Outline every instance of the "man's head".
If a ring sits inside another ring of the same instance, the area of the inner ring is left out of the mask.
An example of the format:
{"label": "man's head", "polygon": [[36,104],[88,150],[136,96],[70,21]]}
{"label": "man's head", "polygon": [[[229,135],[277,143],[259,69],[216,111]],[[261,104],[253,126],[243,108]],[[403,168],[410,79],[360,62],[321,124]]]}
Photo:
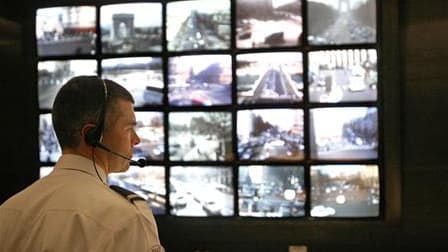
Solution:
{"label": "man's head", "polygon": [[[91,147],[85,140],[85,135],[94,128],[98,129],[99,135],[103,136],[102,143],[106,144],[115,145],[114,140],[122,137],[113,134],[126,134],[114,128],[119,127],[132,127],[135,123],[135,117],[133,109],[133,105],[134,101],[131,94],[124,88],[115,82],[108,80],[102,80],[96,76],[79,76],[71,79],[62,87],[58,93],[54,102],[52,115],[54,128],[63,152],[68,149],[73,150],[86,149],[86,147]],[[110,146],[111,148],[115,147],[122,151],[124,155],[130,156],[129,149],[132,150],[132,146],[139,142],[139,140],[132,128],[132,132],[128,132],[130,136],[130,143],[120,143],[120,146]],[[107,166],[111,162],[113,157],[103,157],[103,165]],[[106,156],[104,152],[100,154]],[[119,121],[124,125],[118,124]]]}

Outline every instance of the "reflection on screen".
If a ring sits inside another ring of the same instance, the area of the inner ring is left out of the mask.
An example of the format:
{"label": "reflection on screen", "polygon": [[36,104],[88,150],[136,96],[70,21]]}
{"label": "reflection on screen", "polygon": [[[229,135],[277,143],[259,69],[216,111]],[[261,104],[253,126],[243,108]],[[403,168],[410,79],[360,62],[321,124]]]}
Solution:
{"label": "reflection on screen", "polygon": [[338,1],[326,0],[307,0],[308,12],[308,39],[309,43],[314,45],[329,44],[349,44],[372,43],[376,42],[376,0],[342,0]]}
{"label": "reflection on screen", "polygon": [[39,138],[40,160],[42,162],[56,162],[62,154],[60,146],[53,128],[52,117],[50,113],[44,114],[39,114]]}
{"label": "reflection on screen", "polygon": [[290,103],[302,101],[303,93],[303,75],[302,54],[290,52],[278,52],[276,53],[265,53],[243,54],[237,55],[237,67],[236,71],[237,77],[237,95],[239,104],[255,104],[264,103],[268,104],[279,103]]}
{"label": "reflection on screen", "polygon": [[311,157],[317,159],[331,159],[335,160],[352,159],[373,159],[377,158],[378,152],[378,126],[377,109],[374,107],[344,107],[340,108],[323,108],[311,109],[310,118],[311,118],[310,127],[310,139]]}
{"label": "reflection on screen", "polygon": [[239,173],[238,191],[239,213],[240,216],[265,217],[296,217],[305,215],[305,208],[306,194],[304,190],[304,169],[300,166],[254,166],[239,166]]}
{"label": "reflection on screen", "polygon": [[57,93],[62,86],[64,84],[73,77],[80,75],[97,75],[97,62],[94,60],[61,60],[59,61],[42,61],[38,62],[38,84],[39,106],[40,109],[51,109]]}
{"label": "reflection on screen", "polygon": [[232,142],[232,121],[230,112],[171,112],[169,115],[169,154],[170,160],[201,161],[229,161],[233,159]]}
{"label": "reflection on screen", "polygon": [[170,189],[170,214],[177,216],[232,216],[234,212],[233,176],[231,167],[225,167],[203,166],[199,167],[189,166],[175,166],[170,169],[169,187]]}
{"label": "reflection on screen", "polygon": [[228,55],[198,55],[194,56],[182,56],[169,59],[169,92],[168,96],[170,105],[179,106],[200,106],[225,105],[231,103],[232,76],[231,71],[231,57]]}
{"label": "reflection on screen", "polygon": [[379,215],[379,205],[380,199],[378,165],[320,165],[311,167],[311,216],[316,217],[375,217]]}
{"label": "reflection on screen", "polygon": [[162,104],[163,96],[162,90],[163,88],[163,81],[162,62],[161,58],[145,57],[136,57],[132,58],[122,58],[106,59],[101,61],[102,73],[102,78],[112,80],[123,86],[130,91],[135,101],[134,106],[138,107],[146,105],[158,104]]}
{"label": "reflection on screen", "polygon": [[167,25],[166,33],[168,50],[173,51],[195,50],[208,49],[228,49],[230,46],[230,21],[231,17],[230,12],[230,0],[196,0],[190,1],[168,2],[166,11],[167,15],[166,19]]}
{"label": "reflection on screen", "polygon": [[375,49],[353,49],[351,50],[315,51],[309,53],[309,93],[310,101],[315,102],[325,102],[332,103],[352,101],[377,101],[377,55]]}
{"label": "reflection on screen", "polygon": [[236,44],[238,48],[252,48],[271,47],[296,46],[301,43],[302,29],[301,0],[274,0],[270,1],[260,0],[240,0],[236,2]]}
{"label": "reflection on screen", "polygon": [[261,109],[257,110],[242,110],[237,112],[238,155],[240,159],[249,160],[296,160],[303,159],[304,155],[303,126],[303,110],[297,109]]}
{"label": "reflection on screen", "polygon": [[128,171],[119,173],[110,173],[108,176],[108,184],[113,185],[117,185],[135,193],[136,194],[146,200],[147,203],[155,215],[165,214],[166,210],[165,208],[166,200],[165,177],[165,168],[162,166],[147,166],[143,168],[135,166],[131,166]]}
{"label": "reflection on screen", "polygon": [[140,139],[140,143],[133,147],[133,159],[136,160],[143,158],[147,160],[162,160],[164,157],[164,131],[163,116],[163,112],[135,112],[136,118],[137,123],[135,128],[136,132]]}
{"label": "reflection on screen", "polygon": [[93,6],[77,6],[75,7],[54,7],[37,9],[36,16],[36,32],[37,52],[38,56],[69,55],[91,55],[95,54],[96,24],[96,8]]}
{"label": "reflection on screen", "polygon": [[125,53],[151,51],[161,51],[162,17],[162,7],[161,3],[130,3],[128,4],[121,4],[105,5],[100,8],[100,16],[102,51],[104,53]]}

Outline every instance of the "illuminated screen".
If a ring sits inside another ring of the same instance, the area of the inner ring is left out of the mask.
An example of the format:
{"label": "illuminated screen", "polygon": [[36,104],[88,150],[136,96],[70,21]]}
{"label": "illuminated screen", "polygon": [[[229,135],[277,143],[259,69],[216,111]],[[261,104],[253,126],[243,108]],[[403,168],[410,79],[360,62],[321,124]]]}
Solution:
{"label": "illuminated screen", "polygon": [[165,168],[162,166],[146,166],[142,168],[135,166],[131,166],[128,171],[121,173],[110,173],[108,176],[108,184],[112,185],[116,185],[131,191],[146,200],[147,204],[151,207],[152,212],[156,215],[165,214],[166,210],[165,206],[166,202],[165,175]]}
{"label": "illuminated screen", "polygon": [[261,53],[243,54],[237,55],[237,66],[236,70],[237,80],[237,95],[239,104],[262,104],[293,103],[302,101],[303,95],[303,71],[302,54],[293,52],[278,52],[274,53]]}
{"label": "illuminated screen", "polygon": [[59,60],[55,61],[42,61],[38,62],[38,86],[39,108],[44,109],[51,109],[57,93],[63,84],[73,77],[80,75],[97,75],[97,64],[96,60]]}
{"label": "illuminated screen", "polygon": [[52,166],[43,166],[41,167],[40,168],[39,173],[39,177],[40,179],[47,176],[53,171],[54,167]]}
{"label": "illuminated screen", "polygon": [[162,47],[162,5],[159,3],[130,3],[128,4],[121,4],[105,5],[100,8],[100,21],[101,31],[102,53],[127,53],[134,52],[157,51],[161,51]]}
{"label": "illuminated screen", "polygon": [[378,122],[377,109],[374,107],[339,107],[337,108],[321,108],[311,109],[310,118],[311,116],[310,129],[310,147],[311,157],[317,159],[332,159],[336,160],[355,159],[375,159],[378,155]]}
{"label": "illuminated screen", "polygon": [[236,2],[236,44],[238,48],[251,48],[274,47],[296,46],[301,44],[302,29],[301,0],[274,0],[270,1],[260,0],[240,0]]}
{"label": "illuminated screen", "polygon": [[163,112],[150,112],[146,111],[144,112],[135,112],[137,124],[135,128],[136,132],[140,139],[140,143],[133,147],[133,159],[137,160],[143,158],[147,160],[162,160],[164,157],[164,129]]}
{"label": "illuminated screen", "polygon": [[56,162],[62,154],[60,146],[53,128],[52,117],[50,113],[44,114],[39,114],[39,136],[40,162]]}
{"label": "illuminated screen", "polygon": [[306,196],[304,188],[305,183],[303,166],[296,166],[253,165],[251,166],[239,166],[238,194],[239,216],[264,217],[296,217],[305,215],[305,206]]}
{"label": "illuminated screen", "polygon": [[106,59],[101,61],[102,73],[102,78],[112,80],[124,86],[132,95],[135,101],[134,107],[139,107],[147,105],[162,104],[163,99],[163,95],[162,91],[163,87],[162,59],[158,57],[128,57],[126,58],[120,58]]}
{"label": "illuminated screen", "polygon": [[309,99],[313,102],[326,102],[330,103],[358,101],[377,101],[377,55],[375,49],[351,49],[349,50],[315,51],[309,53]]}
{"label": "illuminated screen", "polygon": [[169,181],[170,192],[169,196],[170,202],[170,214],[177,216],[232,216],[234,212],[233,176],[231,167],[199,166],[174,166],[170,168],[170,176]]}
{"label": "illuminated screen", "polygon": [[233,159],[232,136],[232,126],[231,113],[227,112],[171,112],[169,115],[169,152],[170,160],[201,161],[229,161]]}
{"label": "illuminated screen", "polygon": [[91,55],[95,54],[96,50],[95,40],[97,35],[96,24],[96,8],[92,6],[78,6],[74,7],[54,7],[37,9],[36,16],[36,32],[37,52],[38,56],[73,55]]}
{"label": "illuminated screen", "polygon": [[376,0],[352,0],[348,1],[320,0],[307,0],[308,12],[308,39],[309,43],[314,45],[335,44],[349,44],[372,43],[376,42]]}
{"label": "illuminated screen", "polygon": [[167,21],[166,28],[167,46],[168,50],[173,51],[200,50],[205,49],[213,50],[214,49],[228,49],[230,46],[230,36],[231,32],[230,21],[230,0],[196,0],[192,1],[167,2],[167,15],[166,19]]}
{"label": "illuminated screen", "polygon": [[238,155],[240,159],[247,160],[296,160],[303,159],[304,155],[303,124],[303,110],[297,109],[259,109],[255,110],[242,110],[237,112]]}
{"label": "illuminated screen", "polygon": [[231,59],[230,55],[197,55],[193,56],[186,56],[174,57],[169,59],[169,74],[168,95],[170,105],[177,106],[202,106],[223,105],[230,104],[232,100],[231,94],[232,88]]}
{"label": "illuminated screen", "polygon": [[320,165],[316,166],[311,166],[311,216],[316,217],[375,217],[379,216],[379,208],[380,198],[378,169],[377,165]]}

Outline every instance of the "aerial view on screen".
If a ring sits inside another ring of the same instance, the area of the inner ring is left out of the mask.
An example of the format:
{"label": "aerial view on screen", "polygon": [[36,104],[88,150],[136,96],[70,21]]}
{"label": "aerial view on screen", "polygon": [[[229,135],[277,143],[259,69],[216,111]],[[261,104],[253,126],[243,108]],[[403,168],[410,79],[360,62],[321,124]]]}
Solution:
{"label": "aerial view on screen", "polygon": [[105,5],[100,8],[100,21],[101,31],[102,53],[127,53],[134,52],[157,51],[161,51],[162,35],[162,7],[161,3],[129,3],[127,4],[121,4]]}
{"label": "aerial view on screen", "polygon": [[238,194],[239,216],[264,217],[296,217],[305,215],[305,208],[306,194],[304,188],[305,181],[304,176],[304,171],[303,167],[297,166],[265,165],[265,166],[254,165],[250,166],[239,166]]}
{"label": "aerial view on screen", "polygon": [[240,0],[236,2],[236,46],[239,48],[250,48],[275,47],[296,46],[301,44],[302,28],[301,0]]}
{"label": "aerial view on screen", "polygon": [[240,159],[249,160],[296,160],[303,159],[304,155],[303,125],[303,110],[299,109],[258,109],[254,110],[242,110],[237,112],[238,155]]}
{"label": "aerial view on screen", "polygon": [[137,124],[136,125],[135,130],[140,139],[140,143],[133,147],[133,157],[136,161],[141,158],[148,160],[146,161],[155,160],[162,160],[164,157],[164,134],[163,113],[161,112],[142,111],[135,112],[136,120]]}
{"label": "aerial view on screen", "polygon": [[163,98],[163,92],[162,94],[163,84],[162,61],[160,57],[128,57],[126,58],[119,58],[105,59],[101,61],[102,74],[102,78],[112,80],[122,85],[131,92],[135,101],[134,107],[157,104],[162,104]]}
{"label": "aerial view on screen", "polygon": [[311,216],[316,217],[375,217],[379,215],[379,207],[380,199],[378,165],[318,165],[316,166],[311,166]]}
{"label": "aerial view on screen", "polygon": [[377,101],[377,95],[378,72],[377,67],[377,55],[375,49],[351,49],[348,50],[313,51],[309,53],[309,74],[308,78],[309,82],[309,98],[311,102],[326,102],[331,103],[357,101]]}
{"label": "aerial view on screen", "polygon": [[169,198],[170,200],[170,214],[177,216],[232,216],[234,212],[233,176],[231,167],[199,166],[174,166],[170,168],[169,186],[170,190]]}
{"label": "aerial view on screen", "polygon": [[121,173],[110,173],[108,176],[108,185],[116,185],[122,187],[135,193],[139,196],[146,200],[147,204],[151,207],[152,212],[156,215],[165,214],[166,195],[165,182],[165,168],[162,166],[146,166],[142,168],[135,166],[131,166],[128,171]]}
{"label": "aerial view on screen", "polygon": [[80,75],[97,75],[97,64],[96,60],[59,60],[57,61],[42,61],[38,62],[38,84],[39,106],[40,109],[51,109],[57,93],[62,86],[64,84],[73,77]]}
{"label": "aerial view on screen", "polygon": [[206,161],[204,160],[217,161],[229,161],[233,159],[232,148],[232,121],[230,112],[171,112],[169,115],[169,155],[171,160]]}
{"label": "aerial view on screen", "polygon": [[276,52],[274,53],[263,53],[241,54],[237,55],[237,67],[236,71],[237,79],[237,95],[239,104],[257,104],[261,103],[272,104],[301,102],[303,95],[303,71],[302,54],[293,52]]}
{"label": "aerial view on screen", "polygon": [[192,1],[186,1],[168,2],[166,9],[166,34],[168,46],[168,50],[173,51],[197,50],[206,49],[210,50],[221,49],[226,49],[230,47],[230,38],[231,34],[230,21],[230,0],[194,0]]}
{"label": "aerial view on screen", "polygon": [[310,152],[312,158],[319,159],[330,159],[334,160],[355,159],[375,159],[378,155],[378,120],[377,109],[374,107],[339,107],[337,108],[319,108],[311,109],[310,116]]}
{"label": "aerial view on screen", "polygon": [[184,56],[174,57],[169,59],[169,72],[168,95],[170,105],[177,106],[202,106],[223,105],[230,104],[232,100],[231,93],[232,86],[231,63],[231,57],[228,55],[195,55],[193,56]]}
{"label": "aerial view on screen", "polygon": [[96,8],[92,6],[77,6],[75,7],[54,7],[37,9],[36,16],[36,32],[37,52],[38,56],[71,55],[92,55],[95,53],[96,25]]}
{"label": "aerial view on screen", "polygon": [[308,39],[309,43],[314,45],[335,44],[349,44],[372,43],[376,43],[376,0],[308,0],[307,4],[308,8]]}

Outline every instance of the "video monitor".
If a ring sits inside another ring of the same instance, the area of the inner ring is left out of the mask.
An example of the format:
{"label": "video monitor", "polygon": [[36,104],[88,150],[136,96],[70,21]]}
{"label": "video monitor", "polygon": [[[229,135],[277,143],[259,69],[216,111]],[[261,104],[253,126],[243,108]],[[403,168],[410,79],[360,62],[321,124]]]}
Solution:
{"label": "video monitor", "polygon": [[135,112],[137,124],[135,128],[136,132],[140,139],[140,143],[133,147],[133,159],[137,160],[141,158],[148,160],[146,161],[157,160],[163,160],[164,156],[164,127],[163,112],[158,112],[142,111],[140,112]]}
{"label": "video monitor", "polygon": [[231,104],[232,100],[232,84],[231,61],[230,55],[195,55],[193,56],[183,56],[173,57],[169,59],[168,88],[168,94],[169,104],[173,106],[202,106],[225,105]]}
{"label": "video monitor", "polygon": [[299,109],[256,109],[252,110],[241,110],[237,112],[238,155],[240,160],[300,160],[304,158],[304,133],[303,110]]}
{"label": "video monitor", "polygon": [[36,10],[36,28],[37,56],[56,56],[65,55],[69,56],[78,55],[91,55],[95,54],[97,30],[96,29],[96,8],[93,6],[68,6],[62,7],[41,8]]}
{"label": "video monitor", "polygon": [[377,53],[375,49],[351,49],[347,50],[313,51],[309,53],[309,73],[308,77],[309,83],[309,98],[311,102],[330,103],[362,101],[377,101],[377,95],[378,72],[377,65]]}
{"label": "video monitor", "polygon": [[317,165],[311,167],[310,173],[311,179],[311,216],[314,217],[378,217],[380,209],[380,194],[378,165]]}
{"label": "video monitor", "polygon": [[273,53],[259,53],[241,54],[237,55],[237,65],[236,69],[237,81],[237,92],[238,104],[268,104],[291,103],[301,102],[303,98],[303,68],[302,53],[292,52],[277,52]]}
{"label": "video monitor", "polygon": [[39,61],[37,66],[38,68],[38,85],[39,107],[41,109],[52,109],[54,100],[60,88],[69,80],[73,77],[81,75],[97,75],[97,64],[96,60],[59,60],[55,61]]}
{"label": "video monitor", "polygon": [[225,166],[175,166],[170,167],[169,190],[170,213],[175,216],[205,217],[206,216],[233,216],[234,212],[234,202],[233,177],[232,168]]}
{"label": "video monitor", "polygon": [[162,49],[162,3],[148,3],[138,2],[135,3],[103,5],[100,9],[100,17],[102,53],[127,53],[153,51],[160,52]]}
{"label": "video monitor", "polygon": [[166,198],[165,175],[165,168],[162,166],[146,166],[142,168],[135,166],[130,166],[129,171],[118,173],[110,173],[108,176],[108,184],[119,186],[133,192],[145,200],[155,215],[166,214]]}
{"label": "video monitor", "polygon": [[284,218],[285,217],[299,217],[305,215],[305,206],[306,196],[305,187],[304,168],[300,166],[268,165],[252,165],[250,166],[240,166],[238,180],[238,194],[239,216]]}
{"label": "video monitor", "polygon": [[40,166],[39,175],[39,179],[43,178],[49,175],[54,169],[54,167],[52,166],[42,166],[41,168]]}
{"label": "video monitor", "polygon": [[166,28],[167,50],[172,51],[205,50],[230,49],[231,25],[230,0],[194,0],[186,1],[168,2],[166,8]]}
{"label": "video monitor", "polygon": [[173,161],[229,161],[233,160],[232,128],[232,120],[230,112],[171,112],[169,115],[169,139],[169,158]]}
{"label": "video monitor", "polygon": [[236,37],[235,39],[237,48],[261,48],[284,47],[294,47],[300,45],[303,30],[302,25],[302,7],[301,0],[274,0],[270,1],[262,0],[238,0],[236,3]]}
{"label": "video monitor", "polygon": [[52,115],[49,113],[39,114],[39,136],[40,162],[47,162],[54,163],[58,160],[62,153],[58,140],[54,131],[52,120]]}
{"label": "video monitor", "polygon": [[109,79],[123,85],[132,95],[135,101],[134,106],[139,107],[149,105],[160,105],[163,101],[163,80],[162,59],[158,57],[127,57],[123,58],[117,58],[105,59],[101,61],[102,73],[102,79]]}
{"label": "video monitor", "polygon": [[351,44],[376,43],[376,0],[341,0],[337,1],[331,0],[307,0],[308,12],[308,42],[313,45],[323,45],[332,44],[336,45],[345,44]]}
{"label": "video monitor", "polygon": [[310,153],[312,159],[333,160],[339,160],[376,159],[378,156],[378,121],[377,108],[373,107],[340,107],[336,108],[315,108],[310,110]]}

